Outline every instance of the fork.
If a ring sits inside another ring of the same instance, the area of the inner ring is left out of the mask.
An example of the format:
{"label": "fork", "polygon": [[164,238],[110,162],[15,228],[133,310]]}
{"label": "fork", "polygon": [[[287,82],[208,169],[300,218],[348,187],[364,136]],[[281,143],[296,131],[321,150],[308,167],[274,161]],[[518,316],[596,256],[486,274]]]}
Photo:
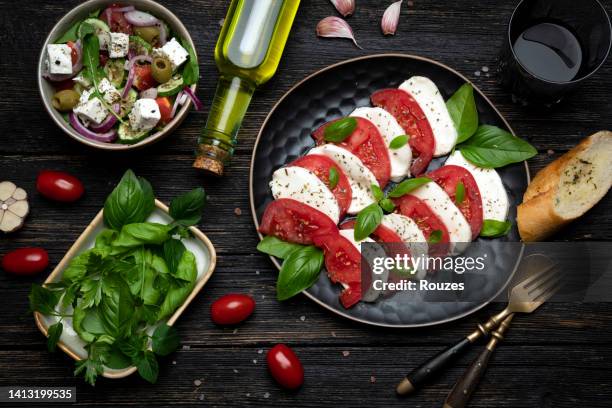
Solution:
{"label": "fork", "polygon": [[561,277],[558,273],[554,263],[547,257],[542,257],[547,260],[547,265],[514,286],[510,294],[509,304],[503,311],[493,316],[484,324],[478,324],[478,328],[473,332],[454,345],[449,347],[428,360],[412,371],[397,385],[396,392],[400,395],[407,395],[420,388],[432,378],[455,360],[481,338],[487,337],[492,330],[499,325],[510,315],[516,313],[531,313],[549,298],[556,291],[544,291],[539,289],[553,289],[548,286],[541,287],[552,279],[552,284],[559,284]]}
{"label": "fork", "polygon": [[[464,373],[454,386],[447,397],[443,408],[464,408],[480,381],[486,370],[489,361],[498,343],[503,340],[503,336],[508,327],[515,313],[530,313],[537,308],[557,292],[562,287],[562,274],[555,273],[553,267],[529,278],[513,288],[510,303],[506,309],[497,316],[502,322],[497,330],[492,333],[492,337],[485,348]],[[503,313],[507,313],[507,316],[502,318]]]}

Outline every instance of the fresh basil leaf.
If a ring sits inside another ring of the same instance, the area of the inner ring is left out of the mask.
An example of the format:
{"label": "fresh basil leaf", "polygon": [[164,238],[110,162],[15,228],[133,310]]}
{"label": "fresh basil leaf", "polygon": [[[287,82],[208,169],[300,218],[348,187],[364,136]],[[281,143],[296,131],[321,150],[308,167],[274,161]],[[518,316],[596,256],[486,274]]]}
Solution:
{"label": "fresh basil leaf", "polygon": [[459,205],[461,205],[463,202],[465,198],[465,187],[463,183],[464,182],[459,181],[456,186],[455,191],[455,203]]}
{"label": "fresh basil leaf", "polygon": [[82,320],[81,325],[82,329],[88,333],[95,335],[102,335],[106,333],[106,331],[99,313],[97,309],[87,309]]}
{"label": "fresh basil leaf", "polygon": [[325,141],[338,143],[341,142],[354,132],[357,126],[357,120],[353,117],[345,117],[334,122],[328,126],[324,130],[324,139]]}
{"label": "fresh basil leaf", "polygon": [[374,197],[377,202],[378,202],[384,198],[384,194],[383,192],[378,185],[374,184],[371,184],[371,190]]}
{"label": "fresh basil leaf", "polygon": [[55,314],[55,307],[59,301],[62,292],[52,290],[37,284],[33,284],[29,295],[30,311],[32,312],[36,311],[46,315],[50,315]]}
{"label": "fresh basil leaf", "polygon": [[442,241],[442,231],[440,230],[435,230],[433,231],[432,231],[428,239],[428,243],[432,244],[436,244]]}
{"label": "fresh basil leaf", "polygon": [[175,328],[164,323],[162,323],[157,327],[152,336],[152,348],[154,353],[161,356],[165,356],[175,351],[178,347],[180,343],[178,332]]}
{"label": "fresh basil leaf", "polygon": [[480,167],[489,168],[497,168],[505,166],[512,163],[517,163],[529,159],[537,154],[537,150],[527,142],[498,127],[487,125],[482,125],[471,138],[460,146],[460,151],[467,160]]}
{"label": "fresh basil leaf", "polygon": [[47,342],[47,347],[49,352],[53,352],[55,351],[61,335],[63,331],[63,324],[60,322],[58,322],[48,327],[47,333],[48,337]]}
{"label": "fresh basil leaf", "polygon": [[81,339],[87,343],[91,343],[95,340],[95,336],[85,330],[82,326],[82,324],[86,318],[86,311],[82,306],[82,302],[77,302],[76,308],[74,308],[72,320],[72,325],[75,331]]}
{"label": "fresh basil leaf", "polygon": [[104,210],[104,220],[106,225],[113,230],[119,231],[124,225],[143,222],[148,218],[154,207],[154,195],[149,183],[142,179],[137,178],[130,169],[123,176],[121,180],[105,201]]}
{"label": "fresh basil leaf", "polygon": [[134,336],[122,339],[117,342],[117,346],[123,354],[134,359],[138,356],[140,352],[146,350],[147,343],[147,339],[146,334],[139,336]]}
{"label": "fresh basil leaf", "polygon": [[383,198],[379,203],[380,207],[385,211],[389,213],[393,212],[394,208],[395,210],[395,205],[392,200],[391,200],[388,198]]}
{"label": "fresh basil leaf", "polygon": [[161,320],[166,318],[170,316],[175,312],[177,308],[181,306],[184,301],[188,296],[191,292],[196,283],[190,283],[184,286],[172,286],[168,291],[159,309],[157,320]]}
{"label": "fresh basil leaf", "polygon": [[306,246],[290,253],[284,261],[278,277],[276,289],[277,293],[277,299],[281,301],[292,297],[311,286],[318,278],[324,260],[323,251],[313,246]]}
{"label": "fresh basil leaf", "polygon": [[184,251],[181,258],[176,271],[172,275],[178,279],[187,282],[194,282],[197,276],[197,267],[195,257],[193,253],[189,251]]}
{"label": "fresh basil leaf", "polygon": [[303,247],[302,245],[301,245],[280,240],[279,238],[272,236],[266,236],[261,240],[257,246],[257,250],[266,254],[274,256],[281,259],[286,259],[290,253]]}
{"label": "fresh basil leaf", "polygon": [[485,219],[483,222],[482,228],[480,232],[480,236],[494,238],[504,236],[508,234],[512,226],[511,222],[505,221],[501,221],[490,219]]}
{"label": "fresh basil leaf", "polygon": [[189,86],[197,83],[199,79],[199,67],[197,59],[195,52],[187,40],[181,39],[181,43],[183,47],[189,54],[189,59],[183,70],[183,80],[185,85]]}
{"label": "fresh basil leaf", "polygon": [[330,190],[334,190],[337,185],[339,181],[339,174],[338,170],[334,167],[330,167],[329,172],[329,186]]}
{"label": "fresh basil leaf", "polygon": [[157,380],[159,369],[157,360],[153,352],[146,350],[138,360],[137,363],[138,372],[142,378],[151,383],[155,383]]}
{"label": "fresh basil leaf", "polygon": [[117,238],[113,241],[114,253],[119,252],[127,248],[132,248],[147,244],[151,245],[161,245],[170,238],[169,233],[173,226],[163,224],[144,222],[146,223],[137,223],[125,225],[121,230]]}
{"label": "fresh basil leaf", "polygon": [[399,149],[407,144],[409,140],[409,136],[407,135],[400,135],[391,140],[389,144],[389,148],[393,150],[395,150]]}
{"label": "fresh basil leaf", "polygon": [[383,211],[377,203],[373,203],[360,211],[357,217],[354,233],[354,237],[356,241],[360,241],[368,237],[372,233],[373,233],[380,224],[383,216]]}
{"label": "fresh basil leaf", "polygon": [[471,84],[466,83],[457,90],[446,103],[448,110],[458,133],[458,138],[457,143],[463,142],[469,139],[476,131],[478,127],[478,113],[474,97],[474,90]]}
{"label": "fresh basil leaf", "polygon": [[100,318],[107,333],[116,338],[127,336],[131,335],[131,323],[135,305],[133,297],[127,284],[121,279],[117,278],[111,284],[113,290],[108,296],[104,296],[99,309]]}
{"label": "fresh basil leaf", "polygon": [[56,44],[63,44],[69,42],[69,41],[76,42],[78,38],[77,35],[78,30],[80,25],[81,25],[81,21],[77,21],[79,22],[74,23],[62,36],[55,41]]}
{"label": "fresh basil leaf", "polygon": [[163,255],[167,266],[170,273],[175,274],[177,270],[182,257],[186,249],[182,241],[175,239],[170,239],[163,243]]}
{"label": "fresh basil leaf", "polygon": [[108,367],[112,369],[123,369],[132,366],[132,359],[124,354],[117,346],[112,346],[104,364]]}
{"label": "fresh basil leaf", "polygon": [[203,209],[206,203],[206,195],[203,188],[197,188],[177,197],[172,200],[169,209],[169,213],[178,224],[185,226],[189,226],[196,225],[201,219]]}
{"label": "fresh basil leaf", "polygon": [[431,179],[424,177],[417,177],[419,178],[414,178],[406,180],[397,185],[389,192],[388,196],[394,198],[400,197],[431,181]]}

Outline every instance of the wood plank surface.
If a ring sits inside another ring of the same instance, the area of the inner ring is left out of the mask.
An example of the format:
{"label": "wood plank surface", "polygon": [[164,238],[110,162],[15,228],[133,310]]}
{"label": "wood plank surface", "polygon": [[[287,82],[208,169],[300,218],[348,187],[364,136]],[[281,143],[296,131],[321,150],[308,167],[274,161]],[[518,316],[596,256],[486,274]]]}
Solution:
{"label": "wood plank surface", "polygon": [[[395,330],[370,327],[337,317],[301,295],[282,304],[275,300],[276,270],[268,258],[254,251],[257,241],[248,203],[248,173],[253,145],[263,120],[277,100],[299,80],[325,66],[349,58],[377,53],[398,52],[430,57],[448,65],[470,78],[496,104],[518,135],[530,141],[540,153],[528,163],[533,173],[575,145],[581,138],[601,129],[612,129],[612,64],[608,63],[553,112],[543,114],[518,107],[498,84],[494,69],[515,0],[467,0],[459,2],[432,0],[404,1],[398,35],[385,38],[380,34],[379,19],[389,1],[357,0],[357,12],[348,19],[363,50],[356,49],[348,40],[318,39],[313,31],[318,20],[335,12],[328,0],[303,0],[276,77],[257,92],[240,132],[240,140],[232,165],[223,179],[207,179],[190,168],[196,139],[206,119],[218,77],[212,54],[228,2],[220,0],[170,0],[161,2],[183,20],[194,40],[202,66],[198,94],[206,106],[202,112],[192,112],[175,134],[149,148],[129,153],[106,153],[83,146],[64,135],[49,118],[40,101],[35,75],[41,46],[52,26],[79,0],[22,2],[0,0],[0,86],[4,95],[0,105],[0,179],[12,180],[29,192],[32,211],[23,230],[0,238],[0,253],[23,246],[41,246],[47,249],[54,266],[97,212],[122,173],[128,168],[149,179],[163,202],[196,186],[203,186],[211,198],[200,227],[214,243],[220,258],[214,275],[177,324],[182,340],[181,350],[162,360],[158,385],[148,384],[136,376],[117,381],[102,379],[94,389],[72,375],[74,363],[62,353],[49,354],[26,306],[30,283],[43,281],[43,276],[21,279],[0,272],[0,295],[4,309],[0,317],[0,385],[77,386],[77,405],[137,406],[198,405],[210,406],[367,407],[409,406],[440,407],[447,392],[475,354],[466,356],[434,384],[407,400],[394,396],[394,385],[411,367],[473,330],[476,323],[504,306],[495,303],[460,321],[426,329]],[[516,318],[470,405],[474,407],[609,407],[612,395],[612,303],[584,304],[548,304],[533,315]],[[275,385],[265,368],[265,352],[279,341],[293,346],[306,368],[306,385],[296,393],[285,392]],[[86,195],[75,205],[62,205],[45,200],[35,190],[36,173],[45,168],[71,171],[79,176],[87,188]],[[257,301],[256,315],[235,330],[218,328],[208,318],[211,301],[229,291],[251,293]],[[582,219],[563,230],[555,239],[612,241],[612,196],[607,197]],[[604,0],[605,7],[611,10],[612,0]]]}

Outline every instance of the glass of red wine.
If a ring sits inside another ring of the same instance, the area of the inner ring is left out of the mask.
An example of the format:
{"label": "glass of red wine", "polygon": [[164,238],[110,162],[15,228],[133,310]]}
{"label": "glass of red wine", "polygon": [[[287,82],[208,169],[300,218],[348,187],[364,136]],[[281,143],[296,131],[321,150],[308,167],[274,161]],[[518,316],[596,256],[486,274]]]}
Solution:
{"label": "glass of red wine", "polygon": [[501,82],[512,94],[514,100],[526,106],[552,107],[563,99],[565,95],[574,90],[585,80],[591,76],[604,64],[612,45],[612,28],[608,14],[602,4],[597,0],[522,0],[515,9],[510,21],[506,40],[503,47],[498,69]]}

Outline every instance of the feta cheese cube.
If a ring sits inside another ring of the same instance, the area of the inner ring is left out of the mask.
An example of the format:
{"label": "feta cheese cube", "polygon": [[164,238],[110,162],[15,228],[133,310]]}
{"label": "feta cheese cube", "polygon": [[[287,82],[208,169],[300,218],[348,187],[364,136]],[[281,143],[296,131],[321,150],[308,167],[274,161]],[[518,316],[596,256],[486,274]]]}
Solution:
{"label": "feta cheese cube", "polygon": [[104,99],[107,103],[112,105],[121,101],[121,95],[118,91],[110,82],[107,78],[103,78],[98,84],[98,88]]}
{"label": "feta cheese cube", "polygon": [[87,102],[90,98],[91,96],[94,92],[94,88],[92,86],[92,88],[84,90],[80,96],[79,103],[79,104],[83,104]]}
{"label": "feta cheese cube", "polygon": [[73,79],[74,82],[86,88],[90,87],[92,85],[90,79],[85,77],[83,73],[81,73],[76,76]]}
{"label": "feta cheese cube", "polygon": [[100,50],[104,50],[105,51],[107,50],[111,40],[110,37],[110,33],[106,31],[98,31],[97,35],[99,42]]}
{"label": "feta cheese cube", "polygon": [[147,131],[153,129],[157,124],[161,118],[159,107],[154,99],[138,99],[135,103],[129,115],[129,119],[130,127],[135,131]]}
{"label": "feta cheese cube", "polygon": [[95,97],[83,103],[79,103],[73,110],[80,118],[84,120],[93,122],[96,124],[102,123],[107,116],[107,111],[99,98]]}
{"label": "feta cheese cube", "polygon": [[181,45],[175,38],[170,39],[164,46],[159,49],[154,50],[158,54],[160,54],[170,61],[171,64],[174,71],[184,63],[186,62],[189,57],[189,53]]}
{"label": "feta cheese cube", "polygon": [[64,44],[49,44],[47,47],[49,74],[72,74],[72,59],[71,55],[72,51],[68,45]]}
{"label": "feta cheese cube", "polygon": [[129,48],[129,34],[110,32],[110,42],[108,48],[110,58],[120,58],[124,57],[128,54]]}

